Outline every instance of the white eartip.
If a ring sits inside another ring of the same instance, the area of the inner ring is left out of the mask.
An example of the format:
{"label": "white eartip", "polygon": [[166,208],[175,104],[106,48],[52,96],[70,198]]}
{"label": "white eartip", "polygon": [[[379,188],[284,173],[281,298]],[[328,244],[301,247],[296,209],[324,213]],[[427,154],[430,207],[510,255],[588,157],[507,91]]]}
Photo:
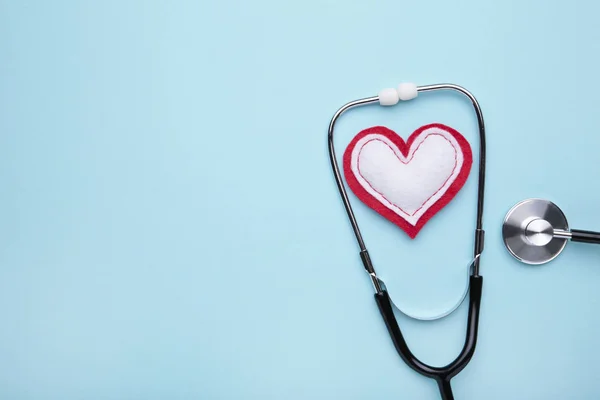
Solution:
{"label": "white eartip", "polygon": [[378,95],[380,105],[385,106],[389,106],[397,104],[399,102],[399,98],[398,91],[392,88],[388,88],[380,91]]}
{"label": "white eartip", "polygon": [[413,99],[417,97],[418,93],[417,87],[416,84],[412,83],[401,83],[398,87],[397,92],[399,99],[405,101]]}

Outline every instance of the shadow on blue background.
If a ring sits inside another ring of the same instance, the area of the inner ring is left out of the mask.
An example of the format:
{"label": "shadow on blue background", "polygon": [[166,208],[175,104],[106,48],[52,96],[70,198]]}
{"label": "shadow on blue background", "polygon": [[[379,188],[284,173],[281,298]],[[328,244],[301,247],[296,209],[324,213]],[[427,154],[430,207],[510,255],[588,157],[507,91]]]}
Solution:
{"label": "shadow on blue background", "polygon": [[[423,84],[450,82],[465,86],[481,100],[488,129],[488,181],[484,222],[488,237],[481,267],[485,279],[479,345],[472,363],[453,381],[456,399],[597,399],[600,395],[597,341],[600,274],[598,248],[573,244],[551,265],[529,268],[511,259],[501,245],[500,226],[504,214],[516,202],[528,197],[547,197],[562,207],[573,227],[599,229],[597,102],[598,7],[591,2],[521,1],[488,2],[308,1],[114,1],[100,2],[4,0],[0,2],[0,274],[0,399],[437,399],[436,385],[407,368],[396,354],[381,321],[333,180],[326,151],[326,127],[334,111],[346,102],[407,80]],[[422,310],[444,304],[460,289],[454,273],[470,260],[475,212],[475,173],[454,201],[429,223],[415,242],[352,198],[377,270],[391,279],[395,300]],[[453,96],[431,96],[390,109],[364,109],[343,117],[336,142],[339,154],[356,132],[377,122],[406,136],[423,123],[442,122],[459,129],[476,148],[475,120],[468,103]],[[462,346],[466,307],[446,319],[424,324],[398,316],[412,349],[422,360],[440,365],[453,359]]]}

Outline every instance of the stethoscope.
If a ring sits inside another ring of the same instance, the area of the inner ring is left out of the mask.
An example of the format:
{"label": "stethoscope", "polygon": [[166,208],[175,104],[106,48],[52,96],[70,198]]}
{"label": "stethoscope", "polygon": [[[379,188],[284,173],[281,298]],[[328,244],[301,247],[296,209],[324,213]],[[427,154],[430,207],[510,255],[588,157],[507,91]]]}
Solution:
{"label": "stethoscope", "polygon": [[[375,290],[375,299],[397,352],[405,363],[415,371],[436,381],[443,400],[454,399],[450,383],[451,379],[464,369],[473,356],[476,347],[483,278],[479,273],[480,267],[480,258],[484,245],[484,232],[482,225],[485,177],[485,130],[482,112],[478,102],[472,94],[462,87],[452,84],[438,84],[426,86],[401,85],[396,93],[393,89],[386,89],[376,96],[355,100],[344,105],[335,113],[329,124],[328,135],[329,154],[335,179],[360,251],[359,255],[366,271],[369,275]],[[335,153],[333,138],[335,124],[342,114],[354,108],[378,103],[383,106],[395,105],[400,100],[409,100],[415,97],[418,93],[438,91],[451,90],[466,96],[472,103],[477,118],[480,141],[478,186],[477,197],[477,213],[474,243],[474,258],[470,265],[469,292],[469,309],[465,343],[462,350],[456,359],[444,367],[435,367],[425,364],[413,355],[404,338],[393,311],[392,303],[384,282],[377,276],[350,203],[348,195],[341,177]]]}
{"label": "stethoscope", "polygon": [[558,206],[550,201],[542,199],[527,199],[518,203],[509,210],[503,222],[502,235],[505,246],[511,255],[523,263],[536,265],[546,263],[554,259],[564,250],[568,241],[600,244],[600,232],[570,229],[566,217]]}

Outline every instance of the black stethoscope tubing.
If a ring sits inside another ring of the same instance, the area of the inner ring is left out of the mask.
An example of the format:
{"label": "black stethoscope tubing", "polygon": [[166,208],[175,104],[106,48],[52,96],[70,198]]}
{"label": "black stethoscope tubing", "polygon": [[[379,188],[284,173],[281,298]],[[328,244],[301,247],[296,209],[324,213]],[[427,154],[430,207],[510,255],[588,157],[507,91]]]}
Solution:
{"label": "black stethoscope tubing", "polygon": [[482,226],[484,198],[486,151],[485,129],[482,111],[476,98],[468,91],[460,86],[452,84],[438,84],[417,87],[418,92],[425,92],[447,90],[458,92],[467,97],[471,102],[477,117],[480,141],[478,186],[477,195],[477,214],[474,247],[474,257],[469,284],[469,309],[465,343],[460,353],[454,361],[443,367],[432,367],[422,362],[410,351],[395,317],[391,301],[387,291],[382,285],[376,274],[347,194],[337,162],[333,140],[335,125],[340,116],[349,110],[356,107],[379,103],[379,97],[377,96],[355,100],[344,105],[335,113],[330,122],[328,132],[329,155],[335,179],[350,222],[360,249],[360,257],[365,269],[370,277],[375,289],[375,299],[397,352],[405,363],[418,373],[435,380],[438,386],[443,400],[454,400],[450,380],[466,367],[474,354],[477,338],[483,278],[479,273],[480,258],[484,244],[484,232]]}

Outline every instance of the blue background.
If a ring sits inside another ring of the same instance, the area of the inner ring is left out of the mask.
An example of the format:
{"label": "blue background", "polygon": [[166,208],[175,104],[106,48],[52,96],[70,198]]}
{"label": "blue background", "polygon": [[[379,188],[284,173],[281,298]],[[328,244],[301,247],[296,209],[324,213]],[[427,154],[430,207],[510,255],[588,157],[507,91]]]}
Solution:
{"label": "blue background", "polygon": [[[598,152],[598,6],[590,1],[279,1],[1,1],[0,13],[0,399],[438,399],[435,383],[412,372],[397,356],[381,320],[330,170],[326,147],[326,127],[334,111],[344,103],[407,80],[422,84],[453,82],[472,90],[483,106],[488,130],[488,182],[484,224],[488,235],[481,268],[485,279],[479,345],[473,361],[453,382],[456,399],[597,399],[600,395],[597,337],[600,332],[600,273],[598,248],[572,243],[555,262],[536,268],[517,263],[501,246],[501,219],[514,203],[528,197],[547,197],[562,207],[574,228],[599,229]],[[427,224],[415,241],[352,198],[377,270],[388,282],[394,299],[410,309],[425,311],[453,302],[462,289],[464,268],[471,254],[476,182],[475,169],[465,187],[451,204]],[[461,131],[477,149],[476,125],[468,102],[458,96],[426,94],[414,102],[387,109],[374,107],[353,111],[341,120],[336,139],[339,154],[357,131],[373,124],[385,124],[405,137],[422,123],[443,122]],[[426,362],[441,365],[453,359],[463,345],[466,305],[444,320],[423,323],[398,315],[411,349]]]}

